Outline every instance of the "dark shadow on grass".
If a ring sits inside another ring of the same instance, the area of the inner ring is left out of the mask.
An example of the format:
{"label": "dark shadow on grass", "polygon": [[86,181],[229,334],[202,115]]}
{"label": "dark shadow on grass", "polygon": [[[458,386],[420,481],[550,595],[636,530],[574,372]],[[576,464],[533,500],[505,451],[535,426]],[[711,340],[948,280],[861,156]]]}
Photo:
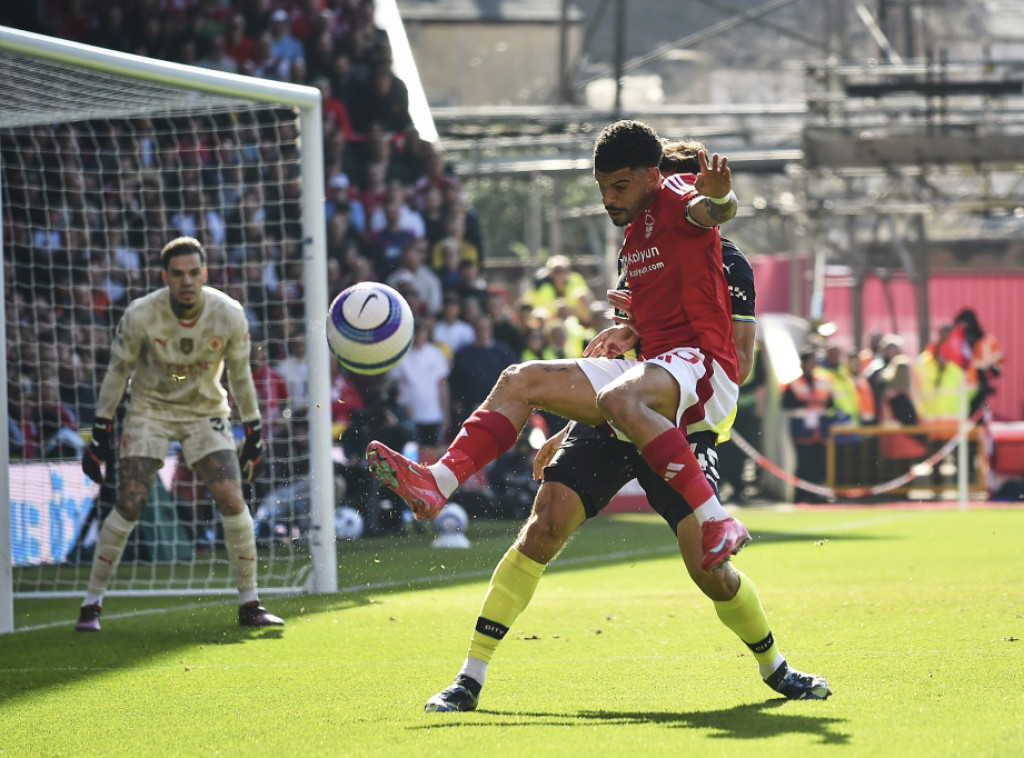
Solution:
{"label": "dark shadow on grass", "polygon": [[[839,731],[846,719],[812,715],[795,711],[815,707],[812,702],[796,702],[777,697],[768,701],[739,705],[721,710],[677,712],[661,712],[586,710],[576,712],[508,712],[480,710],[468,717],[449,714],[432,714],[422,723],[408,728],[415,729],[435,729],[441,727],[466,728],[499,726],[505,728],[520,726],[577,726],[582,721],[614,727],[629,725],[655,724],[673,728],[702,729],[711,731],[708,737],[719,739],[766,739],[791,734],[809,734],[817,736],[817,744],[847,745],[851,735]],[[515,717],[514,721],[483,719],[479,717]]]}

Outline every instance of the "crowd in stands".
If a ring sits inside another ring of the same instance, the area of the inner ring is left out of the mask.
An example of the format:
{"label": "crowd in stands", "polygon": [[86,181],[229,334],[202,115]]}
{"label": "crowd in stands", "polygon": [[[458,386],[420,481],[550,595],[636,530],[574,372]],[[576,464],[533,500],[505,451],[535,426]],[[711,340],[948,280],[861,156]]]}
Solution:
{"label": "crowd in stands", "polygon": [[[273,461],[262,489],[273,490],[301,476],[303,455],[294,455],[308,398],[307,339],[303,324],[303,268],[297,132],[294,120],[240,111],[171,117],[143,116],[121,121],[69,123],[7,131],[0,139],[3,160],[5,271],[8,336],[9,435],[12,461],[77,457],[93,419],[96,390],[107,364],[112,331],[128,302],[160,285],[158,252],[169,238],[180,234],[198,237],[208,249],[210,283],[242,302],[252,325],[254,371]],[[484,396],[504,367],[523,358],[577,356],[604,316],[585,282],[560,255],[537,273],[537,287],[521,300],[486,278],[484,232],[456,171],[437,146],[420,138],[409,117],[407,86],[394,74],[387,36],[375,26],[372,0],[127,0],[103,2],[40,0],[34,31],[109,49],[231,73],[314,85],[322,91],[328,296],[358,281],[385,281],[407,296],[417,319],[417,342],[407,368],[422,367],[436,387],[418,388],[408,372],[373,381],[333,367],[335,433],[381,418],[379,412],[358,414],[381,400],[411,424],[411,440],[427,448],[440,445]],[[194,485],[182,468],[181,491]],[[360,446],[348,444],[349,458],[358,458]]]}
{"label": "crowd in stands", "polygon": [[[856,426],[914,427],[914,434],[886,434],[879,437],[878,460],[918,463],[934,450],[927,444],[930,438],[946,440],[961,418],[962,387],[966,393],[967,411],[970,416],[980,413],[986,398],[992,394],[1003,368],[1003,355],[997,339],[983,330],[973,309],[964,309],[915,356],[906,355],[901,335],[873,333],[865,350],[844,352],[838,345],[810,346],[801,352],[801,376],[784,387],[782,405],[790,411],[790,433],[797,452],[796,477],[813,484],[824,484],[826,476],[825,442],[836,427],[845,427],[846,435],[837,435],[837,442],[847,443],[856,439]],[[822,502],[823,496],[798,486],[796,496],[801,502]]]}

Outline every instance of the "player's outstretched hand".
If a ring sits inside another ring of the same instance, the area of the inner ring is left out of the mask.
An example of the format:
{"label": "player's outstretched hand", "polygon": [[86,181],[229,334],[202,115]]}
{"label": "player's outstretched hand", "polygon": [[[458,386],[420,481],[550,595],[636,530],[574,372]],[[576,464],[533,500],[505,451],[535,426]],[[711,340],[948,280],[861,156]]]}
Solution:
{"label": "player's outstretched hand", "polygon": [[261,420],[256,420],[244,423],[245,436],[239,452],[239,461],[243,482],[251,484],[264,456],[264,447],[261,434]]}
{"label": "player's outstretched hand", "polygon": [[88,477],[98,484],[103,485],[106,479],[103,468],[106,464],[106,475],[109,476],[113,467],[113,450],[111,445],[113,430],[113,423],[111,419],[97,417],[94,421],[91,439],[83,454],[82,463],[82,470]]}
{"label": "player's outstretched hand", "polygon": [[724,197],[731,191],[731,170],[728,164],[728,158],[714,153],[709,160],[706,151],[700,150],[698,154],[698,159],[701,169],[695,180],[694,187],[705,197],[719,198]]}

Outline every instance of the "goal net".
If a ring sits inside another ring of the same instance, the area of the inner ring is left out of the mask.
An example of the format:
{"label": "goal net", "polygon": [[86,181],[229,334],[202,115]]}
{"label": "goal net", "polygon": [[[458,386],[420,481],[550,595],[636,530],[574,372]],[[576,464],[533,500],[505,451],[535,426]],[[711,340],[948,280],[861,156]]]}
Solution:
{"label": "goal net", "polygon": [[[180,234],[198,237],[208,249],[210,282],[244,304],[251,324],[253,363],[269,455],[252,488],[260,556],[261,591],[336,590],[328,355],[323,333],[327,305],[319,93],[315,89],[169,64],[0,28],[0,185],[2,200],[7,408],[9,427],[0,467],[6,478],[0,558],[9,566],[0,583],[0,632],[14,596],[80,595],[85,589],[98,522],[114,504],[114,487],[100,489],[82,474],[79,458],[93,421],[96,394],[108,361],[112,331],[129,301],[160,286],[159,249]],[[234,593],[217,512],[208,494],[172,446],[109,592],[113,593]]]}

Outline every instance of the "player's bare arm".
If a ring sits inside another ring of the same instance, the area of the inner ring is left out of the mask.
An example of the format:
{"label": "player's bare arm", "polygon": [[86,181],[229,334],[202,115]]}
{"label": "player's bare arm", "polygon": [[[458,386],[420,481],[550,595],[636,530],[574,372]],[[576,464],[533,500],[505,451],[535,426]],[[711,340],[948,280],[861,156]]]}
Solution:
{"label": "player's bare arm", "polygon": [[155,476],[162,464],[160,460],[148,458],[132,457],[121,459],[119,471],[120,479],[120,485],[117,509],[125,519],[134,522],[139,519],[148,502]]}
{"label": "player's bare arm", "polygon": [[756,326],[754,322],[734,321],[733,326],[734,337],[737,354],[740,381],[742,382],[750,373],[753,367],[755,346]]}
{"label": "player's bare arm", "polygon": [[727,157],[713,154],[709,160],[706,151],[700,150],[697,156],[701,169],[696,178],[694,186],[702,194],[689,203],[687,211],[692,221],[706,227],[716,226],[735,217],[738,207],[738,200],[732,190],[730,170]]}

